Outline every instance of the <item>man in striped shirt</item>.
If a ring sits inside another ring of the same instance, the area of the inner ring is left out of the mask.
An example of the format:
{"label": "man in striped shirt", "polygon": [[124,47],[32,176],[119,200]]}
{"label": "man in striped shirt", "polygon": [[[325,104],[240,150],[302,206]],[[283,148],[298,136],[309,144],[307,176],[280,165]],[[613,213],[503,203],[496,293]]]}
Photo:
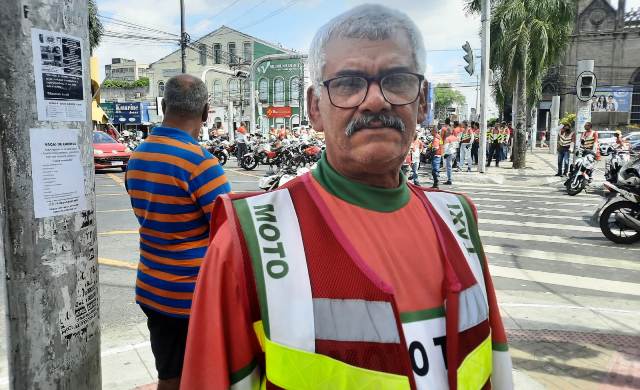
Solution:
{"label": "man in striped shirt", "polygon": [[140,257],[136,286],[136,301],[148,317],[148,326],[159,379],[158,389],[178,389],[180,380],[193,291],[202,260],[208,247],[210,214],[214,201],[218,195],[229,192],[230,188],[222,168],[215,157],[199,145],[196,139],[208,114],[208,94],[204,83],[195,77],[182,74],[167,81],[162,105],[165,115],[162,126],[154,129],[149,137],[134,152],[129,162],[126,183],[134,212],[140,224]]}

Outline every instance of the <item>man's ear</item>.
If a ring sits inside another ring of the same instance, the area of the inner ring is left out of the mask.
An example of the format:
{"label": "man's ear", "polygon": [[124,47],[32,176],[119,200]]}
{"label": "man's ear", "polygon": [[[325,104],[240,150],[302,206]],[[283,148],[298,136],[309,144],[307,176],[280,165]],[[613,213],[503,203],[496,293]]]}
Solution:
{"label": "man's ear", "polygon": [[427,117],[428,111],[429,109],[426,98],[428,94],[429,88],[429,83],[426,79],[423,83],[418,99],[419,104],[418,106],[418,110],[417,123],[420,124],[424,122]]}
{"label": "man's ear", "polygon": [[204,108],[202,115],[202,122],[206,122],[208,118],[209,108],[209,104],[207,103]]}
{"label": "man's ear", "polygon": [[316,95],[313,85],[307,89],[307,112],[312,125],[315,131],[324,132],[323,122],[320,113],[319,105],[320,97]]}

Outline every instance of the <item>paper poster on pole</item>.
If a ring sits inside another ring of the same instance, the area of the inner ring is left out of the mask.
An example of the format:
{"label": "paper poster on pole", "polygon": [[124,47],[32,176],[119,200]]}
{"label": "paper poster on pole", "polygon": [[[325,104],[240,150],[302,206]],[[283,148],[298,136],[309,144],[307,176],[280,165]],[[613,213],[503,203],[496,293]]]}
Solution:
{"label": "paper poster on pole", "polygon": [[82,46],[82,42],[80,38],[60,33],[32,28],[32,45],[38,116],[39,121],[63,122],[70,121],[87,121],[86,103],[84,97],[84,76]]}
{"label": "paper poster on pole", "polygon": [[32,174],[35,218],[41,218],[66,214],[87,210],[87,201],[84,186],[84,173],[81,162],[80,150],[78,141],[80,129],[30,129],[30,145],[32,164]]}

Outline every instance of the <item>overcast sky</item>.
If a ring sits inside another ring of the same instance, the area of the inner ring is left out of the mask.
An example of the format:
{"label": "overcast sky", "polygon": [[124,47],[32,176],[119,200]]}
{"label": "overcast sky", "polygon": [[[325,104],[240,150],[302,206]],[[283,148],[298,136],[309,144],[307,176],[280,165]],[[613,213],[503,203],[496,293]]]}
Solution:
{"label": "overcast sky", "polygon": [[[453,50],[449,51],[427,51],[427,78],[436,82],[452,82],[465,95],[470,106],[475,106],[476,92],[474,78],[465,74],[462,46],[468,40],[473,48],[479,48],[479,36],[480,22],[479,17],[465,15],[463,0],[429,1],[401,0],[224,0],[185,0],[187,31],[194,40],[223,25],[230,26],[250,35],[306,53],[311,39],[319,27],[331,18],[355,5],[370,2],[388,5],[405,12],[412,17],[423,33],[427,50]],[[180,33],[180,13],[179,0],[97,0],[100,14],[175,34]],[[144,42],[127,39],[119,39],[105,37],[96,53],[100,62],[100,75],[104,77],[104,66],[114,57],[130,58],[142,63],[151,63],[176,49],[179,45],[159,42]],[[105,29],[113,31],[122,31],[123,27],[105,21]],[[640,0],[627,0],[627,9],[640,7]],[[612,0],[615,7],[618,0]],[[161,34],[149,32],[153,36]]]}

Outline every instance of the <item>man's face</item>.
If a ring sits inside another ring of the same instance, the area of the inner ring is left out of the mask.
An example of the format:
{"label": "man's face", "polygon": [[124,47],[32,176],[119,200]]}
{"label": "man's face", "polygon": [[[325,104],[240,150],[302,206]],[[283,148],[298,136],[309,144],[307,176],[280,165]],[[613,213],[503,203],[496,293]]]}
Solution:
{"label": "man's face", "polygon": [[585,130],[589,131],[590,129],[591,131],[592,125],[588,123],[584,125]]}
{"label": "man's face", "polygon": [[[399,169],[406,156],[415,133],[416,125],[424,119],[426,105],[424,97],[424,86],[420,87],[419,98],[413,103],[401,106],[394,106],[385,100],[378,82],[370,82],[368,92],[364,100],[359,106],[352,108],[338,108],[331,103],[327,89],[322,86],[320,99],[313,94],[311,88],[308,92],[309,111],[315,130],[324,131],[327,145],[326,151],[329,161],[338,171],[351,177],[361,177],[371,173],[379,174],[388,171],[391,167]],[[397,34],[390,39],[374,41],[366,39],[332,39],[325,48],[326,62],[323,71],[323,81],[340,76],[349,75],[373,77],[396,72],[416,72],[409,39],[403,34]],[[395,128],[386,127],[379,121],[369,121],[350,135],[345,134],[351,121],[373,114],[380,114],[399,119],[405,125],[404,133]]]}

